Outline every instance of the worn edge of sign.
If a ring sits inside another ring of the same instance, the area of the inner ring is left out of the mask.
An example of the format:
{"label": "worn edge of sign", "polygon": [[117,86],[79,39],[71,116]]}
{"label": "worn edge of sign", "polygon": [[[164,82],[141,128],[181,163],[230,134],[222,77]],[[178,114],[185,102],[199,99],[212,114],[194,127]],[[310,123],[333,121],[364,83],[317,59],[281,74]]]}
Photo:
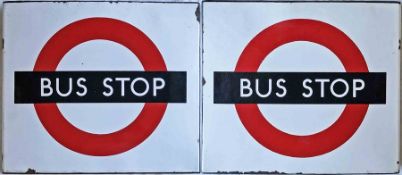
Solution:
{"label": "worn edge of sign", "polygon": [[385,3],[383,4],[390,3],[401,4],[401,1],[399,0],[205,0],[202,2],[224,2],[231,3],[235,2],[242,3]]}
{"label": "worn edge of sign", "polygon": [[11,3],[95,3],[93,2],[100,3],[109,3],[113,4],[122,3],[174,3],[193,4],[199,4],[199,1],[197,0],[6,0],[2,2],[4,3],[2,4]]}
{"label": "worn edge of sign", "polygon": [[1,6],[0,10],[1,28],[1,45],[0,66],[1,72],[0,70],[1,75],[0,76],[1,80],[0,89],[1,87],[0,94],[1,95],[0,102],[0,111],[1,109],[0,117],[1,121],[1,126],[0,131],[1,129],[1,136],[0,134],[1,140],[1,155],[0,160],[1,166],[0,168],[2,173],[5,173],[4,168],[5,170],[4,157],[5,148],[4,144],[5,136],[4,130],[5,132],[4,115],[5,117],[4,106],[4,100],[5,102],[4,95],[3,95],[5,90],[4,86],[5,82],[4,78],[5,68],[4,62],[5,52],[5,44],[4,33],[5,33],[4,29],[5,19],[4,21],[5,15],[4,6]]}
{"label": "worn edge of sign", "polygon": [[203,47],[202,43],[203,37],[203,23],[201,22],[203,19],[203,13],[202,2],[198,4],[195,13],[198,24],[198,64],[199,68],[198,83],[199,92],[198,93],[198,123],[199,121],[198,130],[198,145],[199,149],[198,150],[198,168],[199,174],[202,174],[202,170],[203,144],[203,93],[203,54],[202,56],[203,51]]}
{"label": "worn edge of sign", "polygon": [[0,137],[0,145],[1,149],[0,158],[0,164],[1,164],[0,168],[2,173],[4,173],[4,135],[5,137],[4,128],[4,118],[5,114],[4,113],[4,93],[5,88],[4,87],[4,58],[5,52],[4,29],[4,22],[5,24],[4,15],[4,8],[2,5],[0,8],[0,18],[1,26],[0,30],[1,34],[1,44],[0,63],[0,80],[1,78],[0,85],[0,97],[1,95],[0,102],[0,111],[1,109],[0,116],[0,121],[1,125],[0,132],[1,132]]}
{"label": "worn edge of sign", "polygon": [[32,2],[81,2],[108,2],[112,3],[129,2],[129,3],[134,2],[147,3],[145,2],[164,3],[185,2],[275,2],[273,3],[279,2],[277,3],[284,2],[298,3],[319,2],[342,2],[347,3],[351,2],[372,3],[401,3],[401,0],[76,0],[78,1],[70,0],[7,0],[3,2],[13,2],[17,3]]}
{"label": "worn edge of sign", "polygon": [[399,104],[398,107],[399,108],[398,113],[397,124],[398,122],[397,129],[398,133],[397,142],[398,146],[397,147],[397,172],[394,174],[400,174],[401,164],[401,110],[402,112],[401,105],[401,84],[402,86],[401,77],[402,70],[401,68],[402,64],[401,59],[402,59],[401,50],[402,28],[402,6],[400,5],[398,9],[399,9],[399,14],[397,20],[398,20],[397,23],[399,23],[398,28],[399,32],[398,33],[398,45],[396,51],[397,49],[397,56],[399,59],[397,60],[398,64],[398,66],[397,64],[399,74],[397,76],[399,83],[399,87],[397,87],[398,91],[397,97],[398,99]]}

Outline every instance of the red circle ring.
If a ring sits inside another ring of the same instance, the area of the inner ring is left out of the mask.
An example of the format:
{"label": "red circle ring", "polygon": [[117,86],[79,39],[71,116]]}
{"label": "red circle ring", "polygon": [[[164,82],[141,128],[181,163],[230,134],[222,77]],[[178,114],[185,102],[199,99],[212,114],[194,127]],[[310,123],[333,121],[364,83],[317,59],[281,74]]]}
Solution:
{"label": "red circle ring", "polygon": [[[355,44],[344,32],[329,24],[315,20],[303,19],[293,19],[277,23],[265,29],[253,38],[244,49],[236,65],[235,72],[256,72],[267,55],[277,48],[287,43],[298,41],[307,41],[319,44],[331,50],[339,59],[347,72],[368,72],[368,67],[361,52]],[[294,157],[311,157],[321,155],[329,152],[337,148],[347,141],[356,132],[363,120],[368,109],[368,104],[347,104],[340,116],[331,126],[315,134],[304,136],[292,135],[284,132],[276,128],[266,120],[256,104],[235,104],[235,107],[242,123],[254,139],[269,150],[284,155]]]}
{"label": "red circle ring", "polygon": [[[165,63],[161,54],[158,49],[150,39],[141,31],[128,23],[119,20],[108,18],[87,18],[71,23],[60,30],[50,38],[41,51],[37,59],[33,71],[56,71],[58,65],[66,53],[74,47],[84,42],[97,39],[113,41],[124,46],[137,56],[143,66],[145,71],[167,71]],[[167,103],[146,103],[137,118],[127,126],[116,132],[105,134],[95,134],[83,131],[69,123],[64,117],[55,103],[41,104],[38,103],[34,105],[37,114],[43,126],[54,139],[61,144],[69,149],[82,154],[97,156],[105,156],[117,154],[130,150],[144,141],[156,129],[162,118],[167,107]]]}

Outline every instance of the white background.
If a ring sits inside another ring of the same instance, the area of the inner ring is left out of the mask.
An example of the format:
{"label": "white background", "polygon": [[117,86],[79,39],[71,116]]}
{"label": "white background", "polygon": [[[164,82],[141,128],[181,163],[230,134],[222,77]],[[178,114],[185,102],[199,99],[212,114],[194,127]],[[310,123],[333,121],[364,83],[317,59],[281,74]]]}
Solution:
{"label": "white background", "polygon": [[[2,7],[1,5],[0,11],[2,12]],[[0,30],[2,30],[2,27],[0,27]],[[0,26],[2,23],[1,21]],[[315,128],[318,129],[319,131],[319,128]],[[2,1],[4,0],[0,0]],[[0,20],[2,20],[1,18]],[[1,70],[0,72],[2,72]],[[401,172],[400,174],[402,174]],[[2,13],[1,12],[1,14],[2,14]],[[2,32],[1,31],[1,33],[2,33]],[[0,65],[0,67],[1,67],[1,66]],[[1,75],[1,77],[2,77],[2,76]],[[329,120],[329,122],[330,122],[330,121]],[[289,132],[290,132],[290,131],[289,130]]]}

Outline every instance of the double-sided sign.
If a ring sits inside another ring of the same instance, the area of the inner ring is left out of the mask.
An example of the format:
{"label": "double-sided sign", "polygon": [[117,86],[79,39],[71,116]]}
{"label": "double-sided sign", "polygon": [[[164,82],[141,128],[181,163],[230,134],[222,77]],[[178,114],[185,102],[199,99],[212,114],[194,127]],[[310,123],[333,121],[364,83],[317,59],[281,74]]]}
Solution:
{"label": "double-sided sign", "polygon": [[[197,3],[123,3],[113,4],[96,2],[86,3],[69,2],[65,4],[45,3],[7,3],[5,8],[4,57],[4,171],[9,172],[156,172],[215,172],[356,173],[389,173],[398,171],[399,91],[400,7],[396,4],[370,3],[256,3],[206,2],[203,11],[203,46],[199,46],[199,8]],[[354,20],[349,18],[350,14],[343,13],[339,9],[353,13]],[[35,10],[34,14],[24,13],[28,10]],[[199,58],[200,49],[203,53],[202,62]],[[200,109],[204,117],[200,121]],[[205,78],[203,86],[199,80]],[[199,96],[202,87],[203,98]],[[286,9],[288,13],[277,11]],[[200,71],[200,61],[204,69]],[[125,120],[121,114],[129,116]]]}

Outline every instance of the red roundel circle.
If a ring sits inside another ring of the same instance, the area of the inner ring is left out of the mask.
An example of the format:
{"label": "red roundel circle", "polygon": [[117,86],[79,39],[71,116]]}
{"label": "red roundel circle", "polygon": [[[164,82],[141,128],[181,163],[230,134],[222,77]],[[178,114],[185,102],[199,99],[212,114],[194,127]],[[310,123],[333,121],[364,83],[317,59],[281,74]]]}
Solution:
{"label": "red roundel circle", "polygon": [[[166,65],[160,52],[153,42],[141,31],[128,23],[119,20],[108,18],[87,18],[72,23],[64,27],[51,37],[42,49],[36,61],[33,71],[56,71],[58,65],[66,53],[79,44],[89,41],[99,39],[112,41],[120,44],[124,46],[137,56],[143,66],[145,71],[167,71]],[[95,134],[83,131],[69,123],[62,114],[55,103],[37,103],[33,105],[42,124],[49,134],[58,142],[67,148],[76,152],[88,155],[99,156],[105,156],[117,154],[130,150],[144,141],[156,128],[160,122],[164,114],[167,107],[167,103],[146,103],[137,118],[127,126],[116,132],[105,134]]]}
{"label": "red roundel circle", "polygon": [[[236,66],[235,72],[256,72],[267,55],[277,48],[288,43],[298,41],[306,41],[315,43],[324,46],[333,52],[341,62],[347,72],[368,72],[368,67],[361,52],[354,42],[342,31],[331,25],[320,21],[307,19],[293,19],[277,23],[265,29],[257,35],[250,41],[241,54]],[[365,116],[368,109],[368,104],[347,104],[338,119],[329,127],[315,134],[305,136],[301,136],[289,134],[282,131],[273,126],[270,122],[266,120],[256,104],[235,104],[238,115],[242,123],[253,138],[262,145],[272,151],[284,155],[294,157],[311,157],[321,155],[332,151],[342,145],[354,134],[361,124]]]}

